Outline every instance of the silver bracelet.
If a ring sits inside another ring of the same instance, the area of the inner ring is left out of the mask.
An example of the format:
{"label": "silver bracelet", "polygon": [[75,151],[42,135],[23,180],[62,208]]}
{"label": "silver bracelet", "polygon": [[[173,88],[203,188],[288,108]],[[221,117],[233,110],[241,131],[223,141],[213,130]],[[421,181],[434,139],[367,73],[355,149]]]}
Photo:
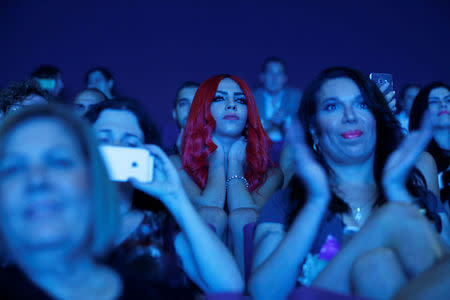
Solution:
{"label": "silver bracelet", "polygon": [[226,181],[226,188],[228,188],[230,184],[231,181],[234,180],[238,180],[242,182],[245,186],[247,189],[249,186],[249,184],[245,177],[236,175],[229,177]]}

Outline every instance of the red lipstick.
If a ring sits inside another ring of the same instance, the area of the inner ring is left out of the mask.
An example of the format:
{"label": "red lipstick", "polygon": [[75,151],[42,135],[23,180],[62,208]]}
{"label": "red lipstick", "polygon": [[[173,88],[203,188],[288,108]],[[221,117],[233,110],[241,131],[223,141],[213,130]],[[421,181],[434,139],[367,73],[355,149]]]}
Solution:
{"label": "red lipstick", "polygon": [[359,137],[364,133],[360,130],[351,130],[343,133],[340,135],[345,139],[354,139]]}
{"label": "red lipstick", "polygon": [[447,110],[443,110],[439,112],[438,115],[439,116],[445,114],[450,114],[450,112]]}
{"label": "red lipstick", "polygon": [[239,117],[237,115],[233,114],[228,114],[224,116],[223,119],[228,120],[239,120]]}

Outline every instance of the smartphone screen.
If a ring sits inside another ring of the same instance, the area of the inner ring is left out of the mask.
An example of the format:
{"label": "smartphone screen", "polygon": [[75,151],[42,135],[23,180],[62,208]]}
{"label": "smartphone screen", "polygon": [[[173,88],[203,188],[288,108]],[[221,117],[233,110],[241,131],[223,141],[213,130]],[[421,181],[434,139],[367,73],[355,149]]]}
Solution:
{"label": "smartphone screen", "polygon": [[385,91],[384,90],[383,94],[386,95],[392,91],[394,90],[393,87],[393,79],[392,74],[386,73],[371,73],[369,76],[370,79],[375,82],[378,87],[381,88],[387,81],[389,84],[389,85]]}
{"label": "smartphone screen", "polygon": [[146,149],[140,148],[101,145],[99,149],[105,163],[110,179],[113,181],[125,182],[130,178],[135,178],[142,182],[151,182],[153,178],[153,169],[154,159]]}

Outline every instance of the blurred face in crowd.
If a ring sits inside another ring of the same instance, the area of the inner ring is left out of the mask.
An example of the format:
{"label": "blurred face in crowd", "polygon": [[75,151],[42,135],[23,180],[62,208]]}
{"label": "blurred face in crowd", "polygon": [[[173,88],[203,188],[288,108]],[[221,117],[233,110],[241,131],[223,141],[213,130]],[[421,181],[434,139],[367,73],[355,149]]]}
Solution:
{"label": "blurred face in crowd", "polygon": [[428,97],[428,106],[437,126],[441,128],[450,128],[450,91],[445,87],[439,87],[431,90]]}
{"label": "blurred face in crowd", "polygon": [[359,88],[353,80],[345,77],[341,77],[325,81],[316,95],[317,99],[317,132],[313,133],[323,154],[329,163],[332,162],[339,164],[351,164],[365,161],[373,156],[375,152],[376,140],[376,121],[373,115],[367,106]]}
{"label": "blurred face in crowd", "polygon": [[54,90],[51,93],[56,96],[61,92],[64,87],[64,84],[62,80],[61,74],[59,74],[56,79],[55,86]]}
{"label": "blurred face in crowd", "polygon": [[181,129],[185,126],[193,99],[197,90],[197,87],[185,87],[179,91],[177,96],[175,108],[174,108],[172,113],[173,117],[176,121],[179,128]]}
{"label": "blurred face in crowd", "polygon": [[6,136],[0,154],[0,217],[2,236],[11,251],[17,253],[24,251],[63,247],[69,250],[77,249],[86,243],[91,223],[91,189],[87,163],[79,144],[69,130],[59,120],[43,117],[31,119],[19,125]]}
{"label": "blurred face in crowd", "polygon": [[93,125],[98,140],[100,144],[129,147],[141,147],[145,142],[145,138],[144,133],[139,124],[138,119],[132,112],[127,110],[106,109],[101,112],[97,120]]}
{"label": "blurred face in crowd", "polygon": [[405,92],[403,102],[405,106],[405,110],[408,112],[410,112],[415,98],[419,92],[420,90],[418,87],[412,86],[408,88],[407,88]]}
{"label": "blurred face in crowd", "polygon": [[111,93],[113,86],[113,80],[107,80],[102,73],[103,72],[97,71],[93,71],[95,72],[90,73],[88,77],[87,88],[95,88],[99,90],[104,93],[107,97],[111,97]]}
{"label": "blurred face in crowd", "polygon": [[60,74],[58,74],[56,78],[34,78],[39,84],[42,89],[47,91],[50,95],[56,96],[60,93],[64,86],[62,79]]}
{"label": "blurred face in crowd", "polygon": [[96,92],[92,90],[85,90],[78,94],[74,100],[74,105],[75,113],[76,113],[81,116],[83,115],[90,109],[95,105],[103,101],[107,100],[105,96],[99,92]]}
{"label": "blurred face in crowd", "polygon": [[270,93],[275,94],[280,92],[284,87],[287,81],[287,76],[284,67],[281,63],[277,62],[269,62],[266,66],[265,72],[261,73],[260,79],[265,89]]}
{"label": "blurred face in crowd", "polygon": [[247,99],[239,86],[236,82],[229,78],[224,78],[219,84],[214,98],[210,107],[212,115],[216,122],[215,132],[213,133],[224,136],[237,137],[241,136],[247,121]]}
{"label": "blurred face in crowd", "polygon": [[7,113],[14,113],[19,111],[23,109],[24,107],[34,105],[39,105],[48,104],[47,100],[41,96],[35,94],[31,94],[26,97],[22,102],[18,102],[14,104],[9,107]]}

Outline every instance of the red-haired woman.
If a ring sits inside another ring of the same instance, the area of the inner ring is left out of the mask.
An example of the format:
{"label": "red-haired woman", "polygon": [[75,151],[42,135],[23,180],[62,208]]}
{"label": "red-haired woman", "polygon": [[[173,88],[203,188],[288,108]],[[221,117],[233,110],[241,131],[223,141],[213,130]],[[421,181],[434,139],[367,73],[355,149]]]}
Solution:
{"label": "red-haired woman", "polygon": [[242,271],[243,267],[243,227],[247,224],[256,221],[259,212],[271,194],[281,187],[283,180],[282,172],[273,166],[269,157],[270,139],[264,130],[261,123],[254,99],[247,85],[243,80],[231,75],[218,75],[205,80],[199,87],[195,95],[184,131],[182,139],[182,156],[173,156],[172,160],[179,167],[184,187],[189,197],[205,220],[213,226],[219,236],[223,238],[228,227],[232,238],[233,249]]}

